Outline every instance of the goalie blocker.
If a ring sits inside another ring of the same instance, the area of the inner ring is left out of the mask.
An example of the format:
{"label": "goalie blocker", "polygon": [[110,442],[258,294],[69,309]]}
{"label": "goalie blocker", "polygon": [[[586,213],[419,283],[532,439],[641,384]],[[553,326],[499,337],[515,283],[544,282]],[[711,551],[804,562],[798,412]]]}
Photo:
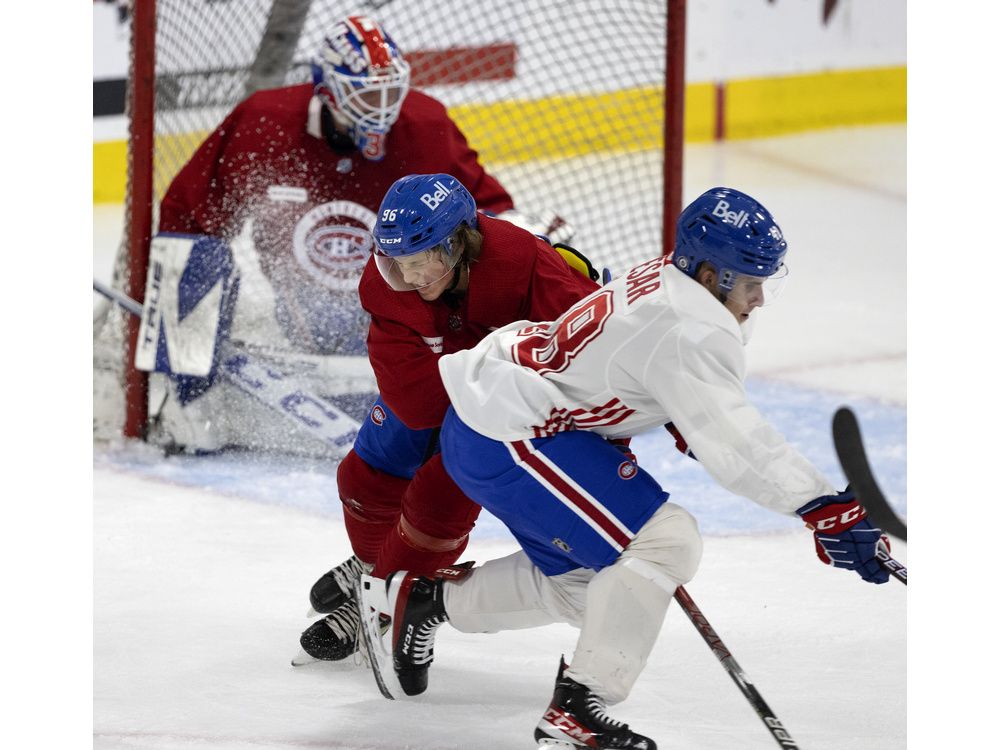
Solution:
{"label": "goalie blocker", "polygon": [[296,371],[317,370],[316,362],[302,362],[309,359],[342,359],[348,383],[362,383],[362,391],[353,400],[363,407],[372,396],[368,391],[366,372],[352,379],[349,374],[369,369],[354,362],[359,357],[315,357],[277,352],[267,356],[229,340],[241,279],[228,244],[217,237],[161,232],[151,243],[148,275],[135,361],[136,368],[166,376],[160,409],[154,417],[150,440],[197,452],[224,449],[235,432],[242,438],[257,435],[257,447],[281,450],[304,442],[307,452],[342,457],[351,447],[360,422]]}

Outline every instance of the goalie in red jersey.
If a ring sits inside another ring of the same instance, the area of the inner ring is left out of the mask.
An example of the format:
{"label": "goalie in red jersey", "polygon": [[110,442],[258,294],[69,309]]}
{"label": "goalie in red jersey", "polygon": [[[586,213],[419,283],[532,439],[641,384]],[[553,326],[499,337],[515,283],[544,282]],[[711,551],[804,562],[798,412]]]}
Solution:
{"label": "goalie in red jersey", "polygon": [[[371,232],[379,202],[396,179],[411,173],[448,173],[466,186],[482,209],[560,241],[573,231],[561,219],[553,218],[553,228],[517,210],[506,189],[486,171],[441,102],[410,87],[410,68],[393,39],[378,22],[365,16],[352,16],[333,26],[313,62],[313,82],[256,92],[237,106],[208,137],[174,179],[160,206],[159,231],[253,242],[261,272],[274,293],[273,319],[263,322],[278,340],[277,347],[311,355],[357,356],[364,370],[369,317],[358,303],[357,286],[371,251]],[[246,424],[257,404],[229,403],[223,384],[190,403],[172,392],[161,408],[159,424],[167,434],[162,442],[190,450],[213,450],[261,432],[257,424]],[[358,418],[363,414],[372,396],[370,378],[362,393],[340,405]],[[271,441],[292,452],[293,436],[281,436]],[[258,422],[265,430],[273,416],[265,413]],[[252,257],[233,244],[237,259]],[[243,297],[253,294],[247,282],[241,287]]]}
{"label": "goalie in red jersey", "polygon": [[541,239],[509,223],[479,213],[472,194],[455,178],[444,173],[403,177],[390,188],[381,205],[374,229],[376,252],[367,265],[359,287],[362,306],[372,316],[367,350],[381,391],[351,451],[338,467],[338,487],[355,556],[324,575],[313,587],[310,598],[315,610],[328,615],[303,632],[300,642],[306,654],[315,659],[340,660],[355,652],[358,614],[353,587],[363,569],[382,575],[398,569],[417,569],[430,572],[458,560],[481,508],[469,500],[444,470],[437,447],[437,432],[450,403],[436,365],[443,355],[473,347],[491,331],[518,320],[550,320],[597,288],[596,273],[578,274],[561,255],[569,250],[558,251]]}

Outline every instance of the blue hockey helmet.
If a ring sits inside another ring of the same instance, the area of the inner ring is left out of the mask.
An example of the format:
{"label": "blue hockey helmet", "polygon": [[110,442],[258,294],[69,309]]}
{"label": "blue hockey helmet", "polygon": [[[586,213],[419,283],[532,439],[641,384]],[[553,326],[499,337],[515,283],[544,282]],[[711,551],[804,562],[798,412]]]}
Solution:
{"label": "blue hockey helmet", "polygon": [[410,68],[392,39],[379,24],[368,16],[351,16],[337,24],[325,39],[312,65],[312,76],[317,92],[322,94],[336,117],[349,129],[351,137],[366,158],[377,161],[385,156],[385,136],[398,117],[409,89]]}
{"label": "blue hockey helmet", "polygon": [[[417,289],[430,285],[436,280],[425,274],[421,277],[416,271],[423,264],[439,264],[430,268],[444,268],[438,279],[452,270],[462,257],[454,248],[454,234],[462,224],[474,230],[478,226],[475,199],[455,177],[441,173],[411,175],[398,179],[388,190],[380,206],[373,231],[376,246],[375,259],[380,272],[392,288],[403,291]],[[404,279],[403,266],[414,273],[414,278]]]}
{"label": "blue hockey helmet", "polygon": [[735,189],[716,187],[705,192],[686,207],[679,216],[676,227],[676,239],[672,262],[679,270],[694,278],[700,264],[705,261],[712,264],[719,275],[719,288],[725,292],[731,292],[739,275],[761,278],[785,275],[786,269],[783,260],[787,250],[787,244],[780,229],[768,210],[752,197]]}

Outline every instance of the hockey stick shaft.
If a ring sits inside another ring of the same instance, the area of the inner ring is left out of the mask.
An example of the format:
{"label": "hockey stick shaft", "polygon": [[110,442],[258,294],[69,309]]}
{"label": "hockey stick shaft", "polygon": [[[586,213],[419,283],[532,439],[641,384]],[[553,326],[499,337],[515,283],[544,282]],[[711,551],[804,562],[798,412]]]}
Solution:
{"label": "hockey stick shaft", "polygon": [[772,711],[737,662],[683,586],[677,586],[674,597],[710,648],[758,715],[780,747],[797,749],[799,746]]}
{"label": "hockey stick shaft", "polygon": [[[322,397],[310,392],[293,379],[286,377],[248,351],[238,350],[228,342],[223,342],[220,372],[226,381],[321,441],[341,456],[345,455],[351,447],[361,425],[350,416]],[[94,279],[92,284],[95,290],[133,315],[142,317],[143,309],[141,304],[119,291],[111,288]]]}
{"label": "hockey stick shaft", "polygon": [[142,316],[142,308],[141,304],[127,296],[123,293],[108,286],[94,278],[93,283],[93,289],[113,302],[117,304],[127,311],[138,317]]}
{"label": "hockey stick shaft", "polygon": [[895,578],[905,585],[907,585],[907,568],[889,555],[887,551],[880,547],[876,550],[876,557],[884,568]]}

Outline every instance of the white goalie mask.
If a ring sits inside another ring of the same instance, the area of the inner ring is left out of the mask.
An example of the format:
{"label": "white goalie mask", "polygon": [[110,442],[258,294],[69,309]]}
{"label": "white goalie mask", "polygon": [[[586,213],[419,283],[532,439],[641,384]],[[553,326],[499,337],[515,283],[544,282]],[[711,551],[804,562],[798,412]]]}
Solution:
{"label": "white goalie mask", "polygon": [[378,161],[385,157],[385,137],[399,116],[405,98],[409,90],[410,68],[393,41],[377,22],[366,16],[352,16],[337,25],[325,40],[313,65],[313,80],[318,91],[330,106],[336,119],[349,130],[351,137],[366,159]]}

